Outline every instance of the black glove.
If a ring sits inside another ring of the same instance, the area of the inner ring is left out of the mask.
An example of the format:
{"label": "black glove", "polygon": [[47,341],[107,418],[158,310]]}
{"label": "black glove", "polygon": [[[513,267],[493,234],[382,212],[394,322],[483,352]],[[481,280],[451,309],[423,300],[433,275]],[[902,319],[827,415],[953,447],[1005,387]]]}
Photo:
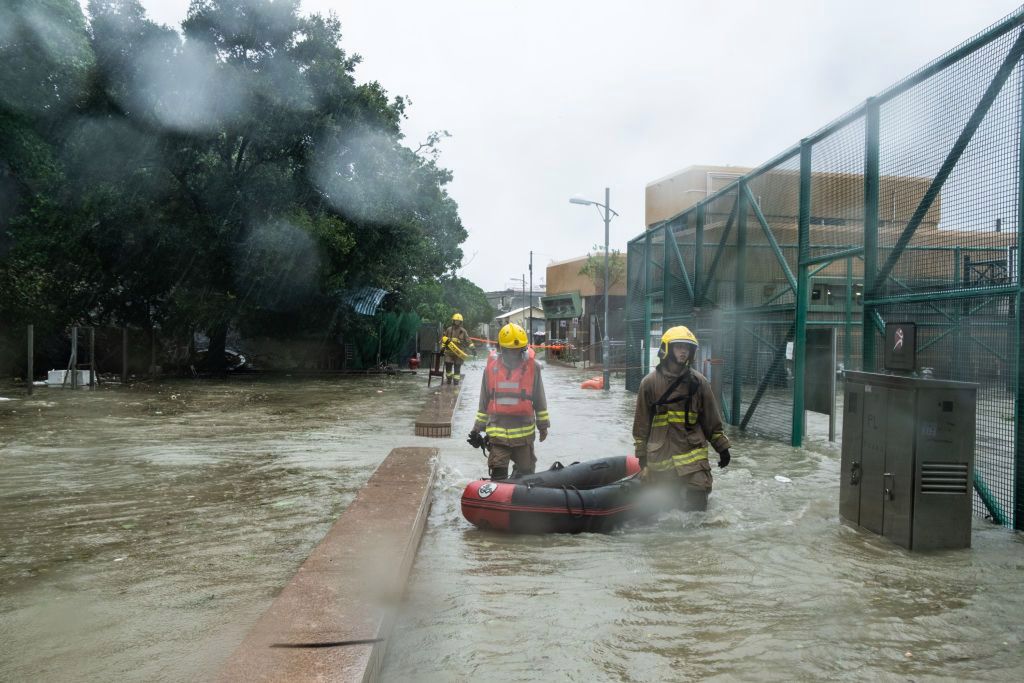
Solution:
{"label": "black glove", "polygon": [[467,441],[470,445],[475,448],[479,448],[483,446],[484,442],[484,438],[482,434],[478,431],[470,431]]}
{"label": "black glove", "polygon": [[728,466],[731,460],[731,457],[729,449],[726,449],[719,454],[718,468],[724,468]]}

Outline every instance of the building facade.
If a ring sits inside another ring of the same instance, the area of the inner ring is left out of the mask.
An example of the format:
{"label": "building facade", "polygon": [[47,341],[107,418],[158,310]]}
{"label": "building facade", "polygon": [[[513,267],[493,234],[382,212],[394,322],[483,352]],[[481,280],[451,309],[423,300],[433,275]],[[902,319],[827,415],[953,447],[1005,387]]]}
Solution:
{"label": "building facade", "polygon": [[[582,274],[590,256],[583,256],[549,264],[546,271],[547,294],[541,301],[547,321],[546,337],[553,344],[564,342],[573,348],[562,355],[567,359],[587,361],[592,364],[600,364],[602,360],[601,342],[604,335],[604,314],[603,269],[594,276]],[[610,254],[609,259],[608,336],[611,343],[612,365],[617,366],[624,337],[624,310],[626,298],[626,254]],[[603,267],[603,254],[596,255]]]}

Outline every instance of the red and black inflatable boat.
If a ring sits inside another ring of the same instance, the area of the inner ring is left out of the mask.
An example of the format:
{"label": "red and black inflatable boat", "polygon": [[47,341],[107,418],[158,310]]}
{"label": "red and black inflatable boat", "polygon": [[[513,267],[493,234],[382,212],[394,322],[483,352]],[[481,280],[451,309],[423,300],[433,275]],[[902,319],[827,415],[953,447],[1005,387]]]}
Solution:
{"label": "red and black inflatable boat", "polygon": [[497,481],[484,479],[471,482],[464,490],[461,501],[462,511],[465,518],[479,528],[517,533],[570,533],[611,531],[627,521],[640,516],[638,494],[641,484],[634,476],[640,470],[638,458],[630,456],[606,458],[563,466],[557,463],[548,471]]}

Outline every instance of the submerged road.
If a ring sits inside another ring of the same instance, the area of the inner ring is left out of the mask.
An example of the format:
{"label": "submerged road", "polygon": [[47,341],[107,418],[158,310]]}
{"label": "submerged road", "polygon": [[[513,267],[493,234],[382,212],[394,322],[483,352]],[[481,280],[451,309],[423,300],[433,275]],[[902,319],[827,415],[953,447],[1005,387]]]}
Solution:
{"label": "submerged road", "polygon": [[[625,681],[887,679],[1022,680],[1024,668],[1024,537],[975,519],[972,550],[912,555],[882,540],[859,533],[838,523],[839,451],[822,443],[815,452],[741,435],[732,450],[733,464],[716,478],[708,513],[669,513],[654,524],[605,535],[507,536],[476,530],[462,519],[459,500],[464,483],[483,472],[480,452],[458,447],[446,453],[430,519],[410,586],[408,603],[389,646],[384,672],[385,681],[514,680],[621,680]],[[619,381],[611,392],[579,390],[582,373],[553,367],[544,370],[552,420],[550,438],[538,447],[539,465],[630,453],[634,395],[623,391]],[[464,400],[456,415],[455,434],[468,432],[477,406]],[[480,370],[468,376],[475,397]]]}
{"label": "submerged road", "polygon": [[[825,447],[796,449],[748,436],[737,439],[732,467],[717,477],[708,513],[668,514],[654,524],[606,535],[515,537],[477,531],[462,518],[458,502],[463,486],[486,471],[481,454],[463,442],[474,415],[482,361],[470,364],[451,439],[414,437],[413,423],[427,396],[424,375],[291,381],[238,378],[226,383],[184,381],[89,392],[46,390],[0,407],[0,680],[185,681],[210,679],[392,447],[416,445],[443,449],[433,505],[405,605],[386,653],[385,681],[493,679],[624,680],[886,678],[1009,680],[1024,678],[1024,538],[976,519],[973,550],[917,556],[838,524],[839,451]],[[545,376],[553,424],[549,440],[537,446],[541,465],[631,452],[632,397],[617,381],[611,392],[579,390],[584,372],[548,366]]]}
{"label": "submerged road", "polygon": [[0,394],[19,398],[0,405],[0,681],[209,681],[392,448],[409,445],[438,446],[439,440],[413,437],[413,422],[427,395],[425,376],[370,376],[297,381],[236,377],[227,382],[183,381],[86,391],[39,389],[31,400],[9,389]]}

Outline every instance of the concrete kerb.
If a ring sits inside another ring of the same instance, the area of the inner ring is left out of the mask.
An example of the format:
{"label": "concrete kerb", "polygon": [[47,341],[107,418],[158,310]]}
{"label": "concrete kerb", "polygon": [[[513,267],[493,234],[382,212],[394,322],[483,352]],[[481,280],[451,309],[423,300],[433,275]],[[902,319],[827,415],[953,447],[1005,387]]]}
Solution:
{"label": "concrete kerb", "polygon": [[415,435],[430,437],[451,437],[453,413],[458,403],[461,387],[457,385],[443,385],[440,389],[431,394],[420,413],[415,423]]}
{"label": "concrete kerb", "polygon": [[439,449],[406,447],[393,449],[347,509],[343,513],[227,661],[217,677],[221,681],[369,681],[378,679],[388,638],[393,627],[395,610],[402,596],[426,524],[437,467]]}

